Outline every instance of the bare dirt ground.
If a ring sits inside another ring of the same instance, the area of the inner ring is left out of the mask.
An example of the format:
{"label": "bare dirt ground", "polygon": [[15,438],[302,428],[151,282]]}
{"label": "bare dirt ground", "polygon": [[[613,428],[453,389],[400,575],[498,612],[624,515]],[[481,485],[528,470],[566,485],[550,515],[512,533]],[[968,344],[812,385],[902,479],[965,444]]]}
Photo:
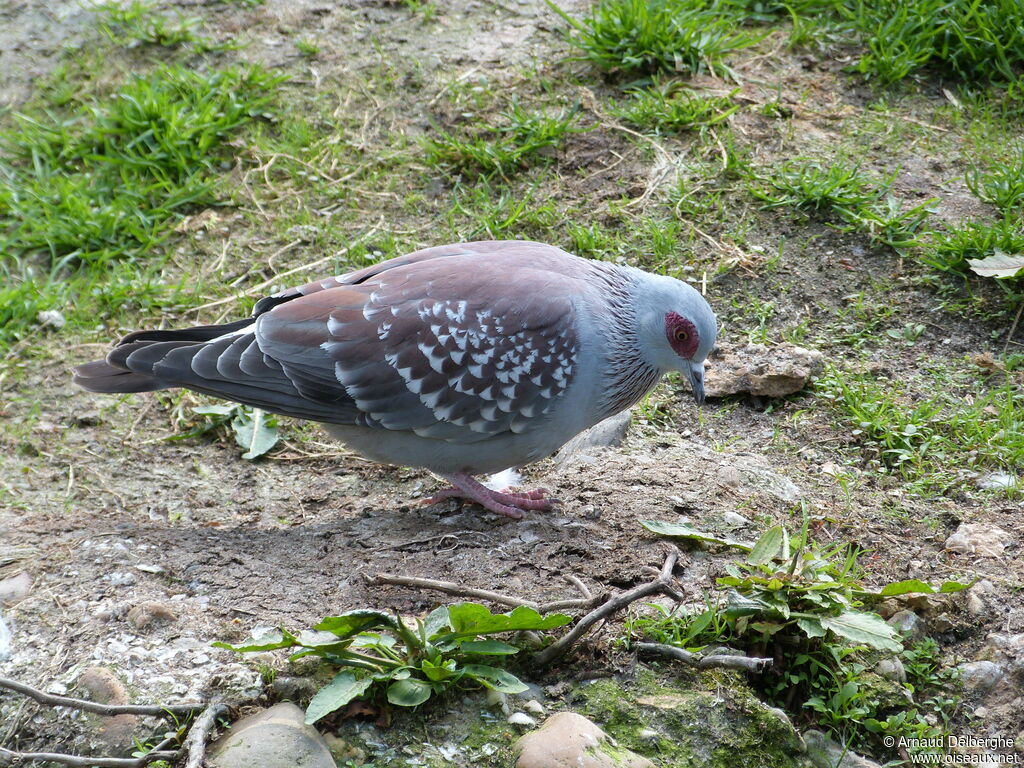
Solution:
{"label": "bare dirt ground", "polygon": [[[548,487],[564,502],[556,511],[509,522],[454,503],[423,504],[437,480],[420,471],[371,465],[320,438],[294,439],[263,461],[244,462],[233,444],[206,439],[173,442],[166,402],[151,395],[116,398],[91,395],[70,385],[71,366],[100,356],[120,328],[108,320],[94,334],[41,330],[7,357],[0,387],[3,433],[0,439],[0,579],[27,572],[32,587],[1,613],[13,636],[0,673],[65,691],[90,664],[112,664],[139,700],[185,699],[209,689],[212,677],[239,690],[260,686],[252,668],[208,643],[242,640],[255,625],[309,626],[324,616],[364,605],[416,614],[436,606],[439,596],[410,589],[371,587],[363,577],[381,572],[442,579],[542,600],[573,595],[564,577],[573,574],[596,589],[629,587],[648,579],[645,569],[660,564],[666,544],[637,524],[640,519],[689,520],[705,530],[729,531],[722,514],[737,511],[752,522],[734,535],[750,539],[777,521],[798,528],[801,503],[814,517],[821,540],[851,540],[870,551],[869,580],[980,578],[993,583],[983,615],[967,615],[959,601],[947,608],[954,620],[939,636],[950,662],[972,659],[992,632],[1024,632],[1021,501],[977,492],[921,499],[892,479],[851,470],[858,481],[846,489],[824,467],[849,460],[850,436],[807,397],[778,401],[736,398],[710,403],[699,413],[678,381],[658,391],[666,420],[645,426],[642,413],[623,446],[527,468],[526,484]],[[202,13],[210,35],[247,41],[236,56],[294,72],[291,87],[310,96],[391,60],[418,79],[405,115],[386,102],[364,114],[368,133],[398,123],[410,136],[427,131],[441,92],[454,76],[479,77],[513,88],[530,62],[565,57],[556,21],[541,1],[443,3],[436,21],[424,23],[398,2],[304,2],[241,6],[179,4],[180,10]],[[708,297],[725,322],[725,341],[743,340],[751,297],[775,301],[771,324],[817,328],[829,360],[854,359],[903,381],[936,361],[964,360],[1001,345],[1005,320],[987,321],[943,311],[931,287],[914,281],[915,269],[869,247],[859,236],[779,218],[778,228],[751,231],[743,248],[723,249],[713,259],[743,258],[708,284]],[[773,50],[737,65],[744,96],[763,104],[778,87],[797,117],[783,125],[753,111],[737,114],[736,125],[760,161],[840,140],[839,123],[875,98],[840,72],[846,62]],[[32,94],[32,82],[58,64],[64,41],[90,40],[88,12],[7,1],[0,4],[0,103],[17,106]],[[643,193],[652,175],[648,158],[618,132],[572,136],[558,162],[582,170],[577,180],[610,164],[611,152],[626,152],[622,166],[578,182],[580,197],[592,203]],[[901,168],[897,183],[920,197],[939,196],[939,215],[952,220],[980,213],[962,185],[962,156],[920,154],[911,143],[873,159],[880,172]],[[927,328],[912,347],[876,338],[862,351],[828,343],[852,294],[864,292],[899,309],[889,328],[918,318]],[[0,693],[0,736],[15,744],[56,749],[81,747],[80,740],[43,711]],[[945,552],[944,541],[964,521],[996,525],[1008,533],[1002,558],[972,558]],[[678,577],[690,596],[699,601],[730,556],[696,549],[686,553]],[[393,223],[420,246],[438,242],[427,210]],[[1013,736],[1021,733],[1020,709],[974,722],[976,730]],[[129,621],[129,610],[150,600],[170,610],[161,622]],[[278,272],[312,261],[320,255],[309,245],[277,261]],[[299,36],[322,47],[316,62],[300,62],[293,46]],[[756,254],[777,252],[785,242],[781,266],[763,273]],[[263,270],[257,248],[238,259]],[[615,658],[602,646],[596,658],[614,668]],[[734,220],[710,237],[722,244]]]}

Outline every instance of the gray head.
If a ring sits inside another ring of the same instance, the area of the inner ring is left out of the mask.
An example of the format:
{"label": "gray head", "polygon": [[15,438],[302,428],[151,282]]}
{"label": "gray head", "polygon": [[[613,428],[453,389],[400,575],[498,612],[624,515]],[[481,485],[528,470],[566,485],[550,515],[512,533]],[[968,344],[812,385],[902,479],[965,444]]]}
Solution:
{"label": "gray head", "polygon": [[644,305],[638,308],[638,325],[648,361],[662,372],[678,371],[684,374],[690,383],[697,404],[704,402],[704,361],[715,345],[717,330],[716,318],[706,300],[692,286],[673,278],[647,274],[649,282],[643,296]]}

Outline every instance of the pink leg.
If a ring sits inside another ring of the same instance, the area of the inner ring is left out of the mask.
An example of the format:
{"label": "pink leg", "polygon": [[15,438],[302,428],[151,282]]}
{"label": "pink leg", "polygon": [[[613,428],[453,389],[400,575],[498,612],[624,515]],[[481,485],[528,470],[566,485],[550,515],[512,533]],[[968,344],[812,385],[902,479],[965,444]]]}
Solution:
{"label": "pink leg", "polygon": [[501,492],[488,489],[466,473],[454,473],[442,476],[452,483],[453,487],[440,490],[429,499],[427,503],[434,503],[449,498],[461,498],[473,501],[490,511],[516,519],[522,519],[523,510],[550,510],[557,500],[545,497],[547,492],[543,489],[539,489],[522,492]]}

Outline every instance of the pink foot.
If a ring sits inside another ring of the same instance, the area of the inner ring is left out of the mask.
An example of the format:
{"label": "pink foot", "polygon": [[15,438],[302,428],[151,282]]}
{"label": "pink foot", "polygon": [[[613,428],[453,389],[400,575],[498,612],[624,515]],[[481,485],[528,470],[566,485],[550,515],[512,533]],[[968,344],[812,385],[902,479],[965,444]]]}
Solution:
{"label": "pink foot", "polygon": [[490,490],[466,473],[456,473],[444,476],[453,486],[440,490],[427,500],[428,505],[450,498],[461,498],[475,502],[492,512],[515,519],[522,519],[524,510],[550,510],[559,500],[547,497],[546,489],[538,489],[520,492]]}

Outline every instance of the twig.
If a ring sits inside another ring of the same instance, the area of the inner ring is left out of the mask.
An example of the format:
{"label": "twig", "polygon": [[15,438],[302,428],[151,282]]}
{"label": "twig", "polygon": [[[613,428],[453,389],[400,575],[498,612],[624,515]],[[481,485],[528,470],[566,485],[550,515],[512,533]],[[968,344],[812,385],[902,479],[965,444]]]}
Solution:
{"label": "twig", "polygon": [[760,673],[773,666],[773,659],[743,656],[721,655],[702,656],[676,647],[658,643],[649,643],[642,642],[634,644],[638,651],[669,657],[698,668],[715,668],[738,669]]}
{"label": "twig", "polygon": [[570,632],[547,648],[533,655],[532,659],[538,666],[544,666],[565,653],[588,632],[593,625],[641,598],[654,593],[665,593],[678,600],[678,593],[672,585],[672,573],[679,556],[679,550],[672,546],[658,576],[652,581],[615,596],[611,598],[579,620]]}
{"label": "twig", "polygon": [[227,711],[227,707],[218,699],[213,699],[193,723],[184,742],[183,747],[187,752],[188,757],[184,768],[202,768],[204,759],[206,742],[210,732],[215,725],[217,716]]}
{"label": "twig", "polygon": [[0,688],[4,688],[20,693],[48,706],[63,706],[104,715],[132,714],[150,716],[161,716],[169,713],[177,715],[186,715],[204,707],[203,703],[160,705],[109,705],[96,702],[45,693],[40,690],[8,678],[0,677]]}
{"label": "twig", "polygon": [[382,573],[375,576],[363,576],[371,584],[388,584],[414,587],[439,591],[457,596],[476,598],[514,607],[525,606],[544,614],[556,611],[591,607],[604,598],[603,596],[560,600],[547,603],[539,603],[485,590],[477,589],[450,582],[414,577],[408,577]]}
{"label": "twig", "polygon": [[538,603],[485,590],[471,588],[455,583],[422,578],[401,576],[384,573],[380,573],[375,576],[365,576],[370,584],[387,584],[422,588],[429,589],[459,596],[473,597],[513,607],[524,606],[536,609],[540,607]]}
{"label": "twig", "polygon": [[1021,317],[1022,312],[1024,312],[1024,302],[1022,302],[1017,312],[1010,330],[1008,334],[1002,351],[1002,355],[1005,356]]}
{"label": "twig", "polygon": [[138,758],[116,758],[80,756],[58,753],[18,752],[0,747],[0,766],[20,766],[29,761],[53,763],[59,763],[70,766],[79,766],[83,768],[139,768],[157,760],[173,760],[179,754],[175,751],[152,751]]}

